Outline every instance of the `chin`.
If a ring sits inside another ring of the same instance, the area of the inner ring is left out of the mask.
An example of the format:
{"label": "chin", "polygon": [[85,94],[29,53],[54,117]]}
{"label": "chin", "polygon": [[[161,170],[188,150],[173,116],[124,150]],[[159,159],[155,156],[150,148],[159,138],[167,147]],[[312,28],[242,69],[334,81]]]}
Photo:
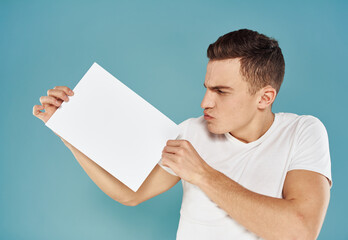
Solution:
{"label": "chin", "polygon": [[221,130],[221,129],[219,130],[218,128],[214,127],[214,125],[210,123],[207,123],[207,128],[210,133],[215,134],[223,134],[226,132]]}

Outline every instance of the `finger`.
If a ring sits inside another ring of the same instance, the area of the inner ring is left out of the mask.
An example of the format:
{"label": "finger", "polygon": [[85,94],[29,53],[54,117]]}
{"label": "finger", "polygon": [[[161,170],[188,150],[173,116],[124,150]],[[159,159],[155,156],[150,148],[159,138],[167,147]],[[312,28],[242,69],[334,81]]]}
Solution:
{"label": "finger", "polygon": [[48,105],[46,104],[51,105],[53,105],[57,107],[59,107],[60,106],[62,102],[61,102],[54,97],[50,96],[42,96],[41,98],[40,96],[40,101],[43,106]]}
{"label": "finger", "polygon": [[50,89],[47,91],[47,95],[50,96],[57,98],[59,100],[65,101],[68,102],[69,100],[68,95],[64,92],[66,91],[55,89]]}
{"label": "finger", "polygon": [[33,115],[37,117],[42,120],[43,119],[43,115],[46,113],[44,113],[39,110],[43,110],[44,108],[43,106],[39,105],[34,105],[33,110]]}
{"label": "finger", "polygon": [[168,161],[167,160],[162,158],[161,163],[163,166],[171,168],[170,167],[168,164]]}
{"label": "finger", "polygon": [[55,86],[54,89],[61,90],[63,90],[67,96],[68,95],[73,96],[74,94],[74,93],[71,89],[66,86]]}
{"label": "finger", "polygon": [[176,158],[176,155],[174,154],[163,152],[162,155],[162,162],[163,160],[163,159],[175,162]]}
{"label": "finger", "polygon": [[162,155],[161,163],[162,165],[170,168],[175,172],[176,167],[175,160],[174,161],[171,157],[173,156],[170,156],[171,154],[166,155],[166,153],[163,157]]}
{"label": "finger", "polygon": [[163,152],[170,153],[174,154],[178,152],[177,151],[181,148],[177,147],[169,146],[168,145],[164,147]]}
{"label": "finger", "polygon": [[179,147],[180,146],[184,143],[182,142],[186,140],[168,140],[167,142],[167,146]]}

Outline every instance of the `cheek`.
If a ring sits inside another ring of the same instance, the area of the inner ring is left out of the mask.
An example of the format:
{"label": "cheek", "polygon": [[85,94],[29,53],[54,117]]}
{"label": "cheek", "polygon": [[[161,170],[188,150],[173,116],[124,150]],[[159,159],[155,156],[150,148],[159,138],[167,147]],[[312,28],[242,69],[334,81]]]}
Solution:
{"label": "cheek", "polygon": [[246,104],[244,100],[236,97],[234,97],[226,100],[226,102],[224,102],[224,113],[227,113],[229,115],[235,115],[232,113],[236,113],[242,111],[245,107]]}
{"label": "cheek", "polygon": [[224,106],[223,113],[223,121],[225,125],[229,128],[234,126],[235,127],[241,125],[242,125],[246,118],[249,118],[249,115],[253,113],[252,112],[251,100],[246,98],[240,97],[232,98],[228,99],[228,100]]}

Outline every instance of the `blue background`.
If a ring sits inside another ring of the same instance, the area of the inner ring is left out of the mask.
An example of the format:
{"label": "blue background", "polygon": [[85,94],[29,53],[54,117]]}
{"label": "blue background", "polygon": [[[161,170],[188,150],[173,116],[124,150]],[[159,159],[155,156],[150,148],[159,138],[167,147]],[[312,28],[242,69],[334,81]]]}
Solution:
{"label": "blue background", "polygon": [[181,182],[167,192],[134,207],[128,207],[114,201],[102,192],[85,173],[71,153],[54,133],[32,114],[32,108],[47,91],[55,86],[66,85],[73,89],[91,65],[95,61],[178,124],[185,119],[202,115],[200,104],[205,92],[203,85],[207,63],[206,50],[209,44],[225,33],[242,28],[249,28],[277,39],[285,57],[286,66],[285,79],[273,108],[274,112],[288,112],[313,115],[319,118],[327,128],[331,150],[333,185],[329,208],[319,239],[348,239],[347,216],[347,179],[348,161],[344,151],[347,147],[347,66],[347,1],[292,1],[286,4],[275,1],[52,1],[2,1],[0,3],[0,54],[1,108],[0,131],[1,136],[0,153],[0,239],[175,239],[182,196]]}

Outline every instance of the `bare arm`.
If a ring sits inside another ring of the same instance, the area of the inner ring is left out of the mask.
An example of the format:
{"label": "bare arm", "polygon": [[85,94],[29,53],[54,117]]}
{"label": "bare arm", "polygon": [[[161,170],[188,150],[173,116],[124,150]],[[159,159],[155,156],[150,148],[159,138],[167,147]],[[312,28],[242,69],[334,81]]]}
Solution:
{"label": "bare arm", "polygon": [[118,202],[128,206],[131,206],[136,193],[129,188],[97,164],[77,149],[69,143],[62,138],[61,139],[70,150],[81,166],[87,174],[100,189],[111,198]]}
{"label": "bare arm", "polygon": [[318,173],[304,170],[293,170],[288,172],[283,189],[283,199],[274,198],[256,193],[248,190],[237,183],[220,172],[213,170],[210,174],[205,177],[199,187],[215,202],[233,218],[249,230],[266,239],[316,239],[322,226],[328,205],[330,196],[330,188],[327,178]]}
{"label": "bare arm", "polygon": [[162,167],[157,164],[144,182],[136,193],[133,204],[133,206],[137,205],[147,200],[164,192],[168,190],[179,182],[181,178],[173,175],[164,170]]}
{"label": "bare arm", "polygon": [[170,174],[164,170],[157,164],[149,175],[140,187],[137,192],[134,192],[129,188],[102,168],[89,158],[62,138],[61,139],[65,144],[71,151],[77,160],[88,175],[103,192],[116,201],[128,206],[135,206],[141,203],[166,191],[175,185],[180,179],[179,177]]}
{"label": "bare arm", "polygon": [[306,170],[292,170],[287,173],[283,187],[282,198],[277,198],[264,195],[249,190],[238,183],[212,167],[203,160],[193,146],[188,140],[168,140],[166,145],[162,153],[162,162],[163,166],[169,167],[179,176],[184,180],[199,187],[208,197],[235,220],[252,232],[265,239],[316,239],[320,231],[328,207],[330,196],[330,180],[320,173]]}

